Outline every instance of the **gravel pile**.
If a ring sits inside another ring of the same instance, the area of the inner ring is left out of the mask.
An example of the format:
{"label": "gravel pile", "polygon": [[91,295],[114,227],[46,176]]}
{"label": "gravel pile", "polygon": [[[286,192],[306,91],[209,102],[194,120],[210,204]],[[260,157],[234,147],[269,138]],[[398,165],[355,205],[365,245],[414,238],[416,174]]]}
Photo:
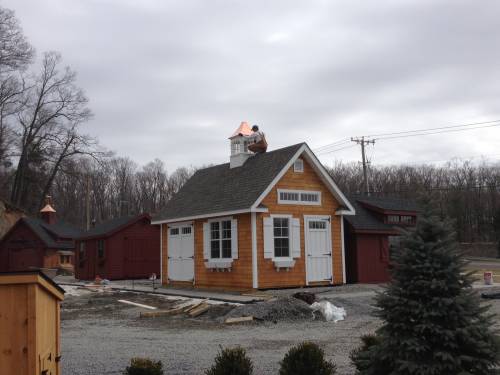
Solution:
{"label": "gravel pile", "polygon": [[279,298],[268,301],[239,306],[230,311],[224,318],[235,317],[252,316],[256,319],[273,322],[284,321],[289,321],[312,320],[314,316],[310,307],[306,302],[292,297],[279,297]]}

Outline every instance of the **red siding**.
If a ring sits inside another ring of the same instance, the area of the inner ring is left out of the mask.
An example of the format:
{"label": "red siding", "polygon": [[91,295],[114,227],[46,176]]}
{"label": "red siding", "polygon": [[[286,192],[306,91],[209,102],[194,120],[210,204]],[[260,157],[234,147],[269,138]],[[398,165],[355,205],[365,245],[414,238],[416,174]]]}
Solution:
{"label": "red siding", "polygon": [[[153,273],[160,274],[160,227],[151,225],[149,219],[145,218],[122,229],[105,239],[105,254],[103,259],[98,259],[97,244],[98,239],[83,240],[86,244],[86,259],[80,260],[78,250],[76,257],[76,277],[79,279],[85,279],[89,280],[93,279],[98,275],[102,278],[113,280],[119,279],[140,278],[147,278]],[[79,240],[76,248],[79,249]]]}
{"label": "red siding", "polygon": [[[7,234],[0,245],[0,272],[25,271],[35,268],[46,267],[52,266],[50,255],[46,250],[43,243],[39,239],[23,222],[20,222]],[[57,264],[52,267],[55,268],[59,265]]]}
{"label": "red siding", "polygon": [[349,232],[346,238],[347,277],[348,282],[371,283],[384,283],[390,281],[389,264],[389,243],[387,234],[362,234]]}

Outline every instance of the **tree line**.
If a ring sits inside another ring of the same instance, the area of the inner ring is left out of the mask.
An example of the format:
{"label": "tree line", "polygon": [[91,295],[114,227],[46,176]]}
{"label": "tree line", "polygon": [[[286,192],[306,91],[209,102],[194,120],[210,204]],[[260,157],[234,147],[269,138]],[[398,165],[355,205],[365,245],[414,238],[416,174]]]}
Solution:
{"label": "tree line", "polygon": [[[449,217],[454,220],[458,238],[462,242],[485,242],[496,241],[500,236],[500,163],[492,164],[485,161],[475,163],[469,160],[453,160],[441,166],[427,165],[405,165],[373,166],[369,172],[369,185],[373,195],[378,196],[387,196],[411,199],[418,201],[421,197],[431,195],[442,218]],[[364,192],[363,176],[362,169],[358,163],[345,163],[339,162],[328,169],[332,177],[343,191],[352,194]]]}

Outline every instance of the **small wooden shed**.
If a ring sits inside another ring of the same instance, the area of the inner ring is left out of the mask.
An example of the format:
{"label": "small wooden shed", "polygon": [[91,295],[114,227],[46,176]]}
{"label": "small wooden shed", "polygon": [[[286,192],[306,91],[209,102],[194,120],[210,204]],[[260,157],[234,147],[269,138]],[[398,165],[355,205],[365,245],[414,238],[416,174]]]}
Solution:
{"label": "small wooden shed", "polygon": [[160,274],[160,227],[151,225],[151,218],[147,213],[133,216],[118,218],[100,223],[77,239],[77,250],[75,260],[75,278],[85,280],[92,280],[99,276],[104,279],[114,280],[119,279],[130,279],[147,278],[153,273]]}
{"label": "small wooden shed", "polygon": [[64,291],[49,278],[39,271],[10,273],[0,273],[0,374],[31,375],[35,374],[60,375],[60,303],[63,299]]}

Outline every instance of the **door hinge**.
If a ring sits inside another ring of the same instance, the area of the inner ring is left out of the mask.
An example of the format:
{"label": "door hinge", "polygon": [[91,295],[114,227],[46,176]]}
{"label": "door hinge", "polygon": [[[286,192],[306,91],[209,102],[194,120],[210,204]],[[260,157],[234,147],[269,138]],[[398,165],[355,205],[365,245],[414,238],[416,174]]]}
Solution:
{"label": "door hinge", "polygon": [[331,251],[330,253],[323,254],[323,256],[331,256],[332,255]]}

